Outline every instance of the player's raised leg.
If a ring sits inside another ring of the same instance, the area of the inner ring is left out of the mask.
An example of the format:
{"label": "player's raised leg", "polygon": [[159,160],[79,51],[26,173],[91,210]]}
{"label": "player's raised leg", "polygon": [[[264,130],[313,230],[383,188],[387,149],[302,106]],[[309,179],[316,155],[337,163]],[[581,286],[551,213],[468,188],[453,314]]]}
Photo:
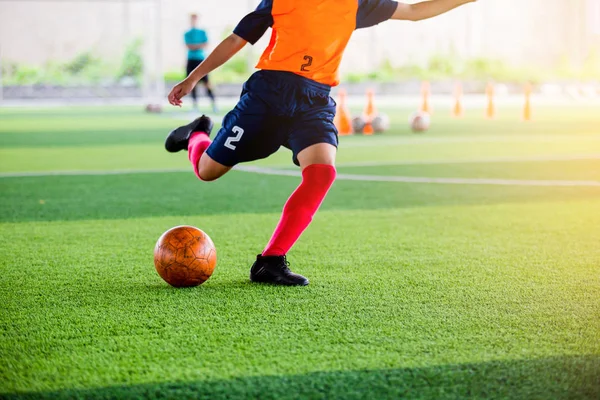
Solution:
{"label": "player's raised leg", "polygon": [[203,115],[187,125],[182,126],[172,131],[168,136],[165,143],[165,148],[170,152],[178,152],[182,150],[188,150],[188,157],[198,178],[204,181],[212,181],[217,179],[229,171],[231,167],[223,165],[213,160],[205,151],[211,144],[210,134],[213,128],[213,124],[209,117]]}
{"label": "player's raised leg", "polygon": [[281,218],[268,244],[261,255],[257,256],[257,260],[252,267],[250,277],[252,281],[294,286],[299,285],[303,286],[309,283],[308,279],[290,271],[286,255],[312,221],[315,214],[325,198],[336,177],[335,160],[337,148],[333,145],[328,143],[319,143],[306,148],[297,154],[297,158],[302,169],[302,182],[292,194],[285,204]]}

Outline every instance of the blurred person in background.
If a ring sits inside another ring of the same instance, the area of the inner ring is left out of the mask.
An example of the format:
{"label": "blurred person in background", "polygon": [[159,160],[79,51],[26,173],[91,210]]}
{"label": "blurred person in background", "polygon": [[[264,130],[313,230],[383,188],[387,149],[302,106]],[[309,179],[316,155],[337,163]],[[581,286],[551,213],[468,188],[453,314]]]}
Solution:
{"label": "blurred person in background", "polygon": [[[186,77],[205,60],[205,50],[208,44],[208,37],[206,31],[197,27],[197,25],[199,18],[197,14],[191,14],[190,18],[191,28],[184,34],[185,43],[188,49],[188,55],[186,71]],[[205,75],[200,81],[206,88],[208,96],[211,100],[212,104],[213,112],[217,112],[215,96],[209,80],[209,76]],[[197,94],[196,86],[194,87],[191,93],[193,101],[193,106],[196,111],[198,109]]]}

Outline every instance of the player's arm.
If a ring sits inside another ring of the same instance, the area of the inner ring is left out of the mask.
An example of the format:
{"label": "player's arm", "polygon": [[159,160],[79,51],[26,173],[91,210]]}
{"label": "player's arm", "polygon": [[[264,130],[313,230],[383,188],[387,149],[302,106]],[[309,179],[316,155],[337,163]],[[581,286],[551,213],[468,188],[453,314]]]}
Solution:
{"label": "player's arm", "polygon": [[216,69],[221,66],[241,50],[247,43],[247,41],[243,39],[234,33],[233,33],[221,42],[207,58],[195,70],[191,72],[187,79],[196,84],[205,76]]}
{"label": "player's arm", "polygon": [[222,65],[230,59],[246,45],[247,41],[235,34],[232,34],[221,42],[207,58],[183,81],[173,88],[168,97],[170,104],[180,106],[182,103],[181,99],[186,95],[190,93],[194,86],[205,76]]}
{"label": "player's arm", "polygon": [[168,97],[170,104],[178,106],[181,106],[183,97],[191,92],[194,86],[205,76],[222,65],[242,49],[248,43],[255,44],[273,24],[273,19],[271,15],[273,0],[262,0],[256,10],[245,16],[236,27],[231,35],[218,45],[210,55],[183,81],[173,88]]}
{"label": "player's arm", "polygon": [[443,14],[456,8],[462,5],[476,1],[477,0],[432,0],[430,1],[426,1],[414,4],[398,3],[396,10],[393,14],[391,19],[401,20],[418,21],[434,17]]}

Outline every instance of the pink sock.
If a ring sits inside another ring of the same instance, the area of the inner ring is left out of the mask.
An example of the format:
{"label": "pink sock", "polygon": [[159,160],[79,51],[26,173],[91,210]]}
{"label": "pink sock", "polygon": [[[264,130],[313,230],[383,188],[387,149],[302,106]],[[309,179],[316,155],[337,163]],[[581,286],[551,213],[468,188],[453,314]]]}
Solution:
{"label": "pink sock", "polygon": [[281,218],[270,241],[263,252],[262,256],[277,256],[286,255],[291,248],[311,222],[313,217],[323,201],[335,179],[336,175],[336,170],[333,165],[315,164],[305,168],[302,173],[302,183],[293,193],[287,201],[283,209],[283,213]]}
{"label": "pink sock", "polygon": [[206,133],[202,132],[194,132],[190,137],[188,144],[188,155],[189,159],[192,164],[195,173],[198,178],[202,179],[199,174],[198,163],[202,155],[210,145],[212,142]]}

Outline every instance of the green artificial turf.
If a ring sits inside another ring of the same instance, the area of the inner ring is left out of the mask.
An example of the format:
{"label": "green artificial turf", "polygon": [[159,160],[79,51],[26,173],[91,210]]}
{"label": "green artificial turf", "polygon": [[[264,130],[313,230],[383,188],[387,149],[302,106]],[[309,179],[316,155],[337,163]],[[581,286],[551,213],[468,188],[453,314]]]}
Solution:
{"label": "green artificial turf", "polygon": [[[234,171],[216,183],[200,183],[191,172],[135,172],[187,168],[186,155],[169,155],[161,149],[164,133],[179,121],[166,117],[145,115],[128,108],[78,108],[66,110],[0,109],[0,172],[11,175],[19,172],[97,170],[95,175],[1,176],[0,182],[0,398],[261,398],[343,398],[445,398],[598,399],[600,390],[600,186],[558,187],[430,184],[393,182],[337,181],[314,222],[289,255],[293,270],[307,275],[312,283],[305,288],[283,288],[249,283],[248,268],[270,236],[285,200],[300,178]],[[383,136],[342,138],[339,173],[362,175],[544,180],[599,181],[600,119],[593,110],[541,110],[533,124],[525,124],[508,114],[493,122],[474,116],[460,121],[434,116],[435,129],[423,136],[409,135],[404,124],[406,110],[394,115],[394,129]],[[152,247],[162,232],[181,223],[205,229],[217,246],[219,261],[213,277],[196,289],[173,289],[159,278],[152,263]],[[289,151],[257,164],[289,168]],[[100,172],[126,169],[134,170],[120,175]]]}
{"label": "green artificial turf", "polygon": [[536,180],[553,180],[592,181],[600,179],[600,153],[597,159],[562,160],[558,159],[551,161],[508,162],[464,163],[457,162],[450,164],[439,163],[426,165],[413,164],[409,165],[366,166],[354,166],[340,167],[340,172],[351,174],[394,176],[402,176],[451,177],[498,179]]}

